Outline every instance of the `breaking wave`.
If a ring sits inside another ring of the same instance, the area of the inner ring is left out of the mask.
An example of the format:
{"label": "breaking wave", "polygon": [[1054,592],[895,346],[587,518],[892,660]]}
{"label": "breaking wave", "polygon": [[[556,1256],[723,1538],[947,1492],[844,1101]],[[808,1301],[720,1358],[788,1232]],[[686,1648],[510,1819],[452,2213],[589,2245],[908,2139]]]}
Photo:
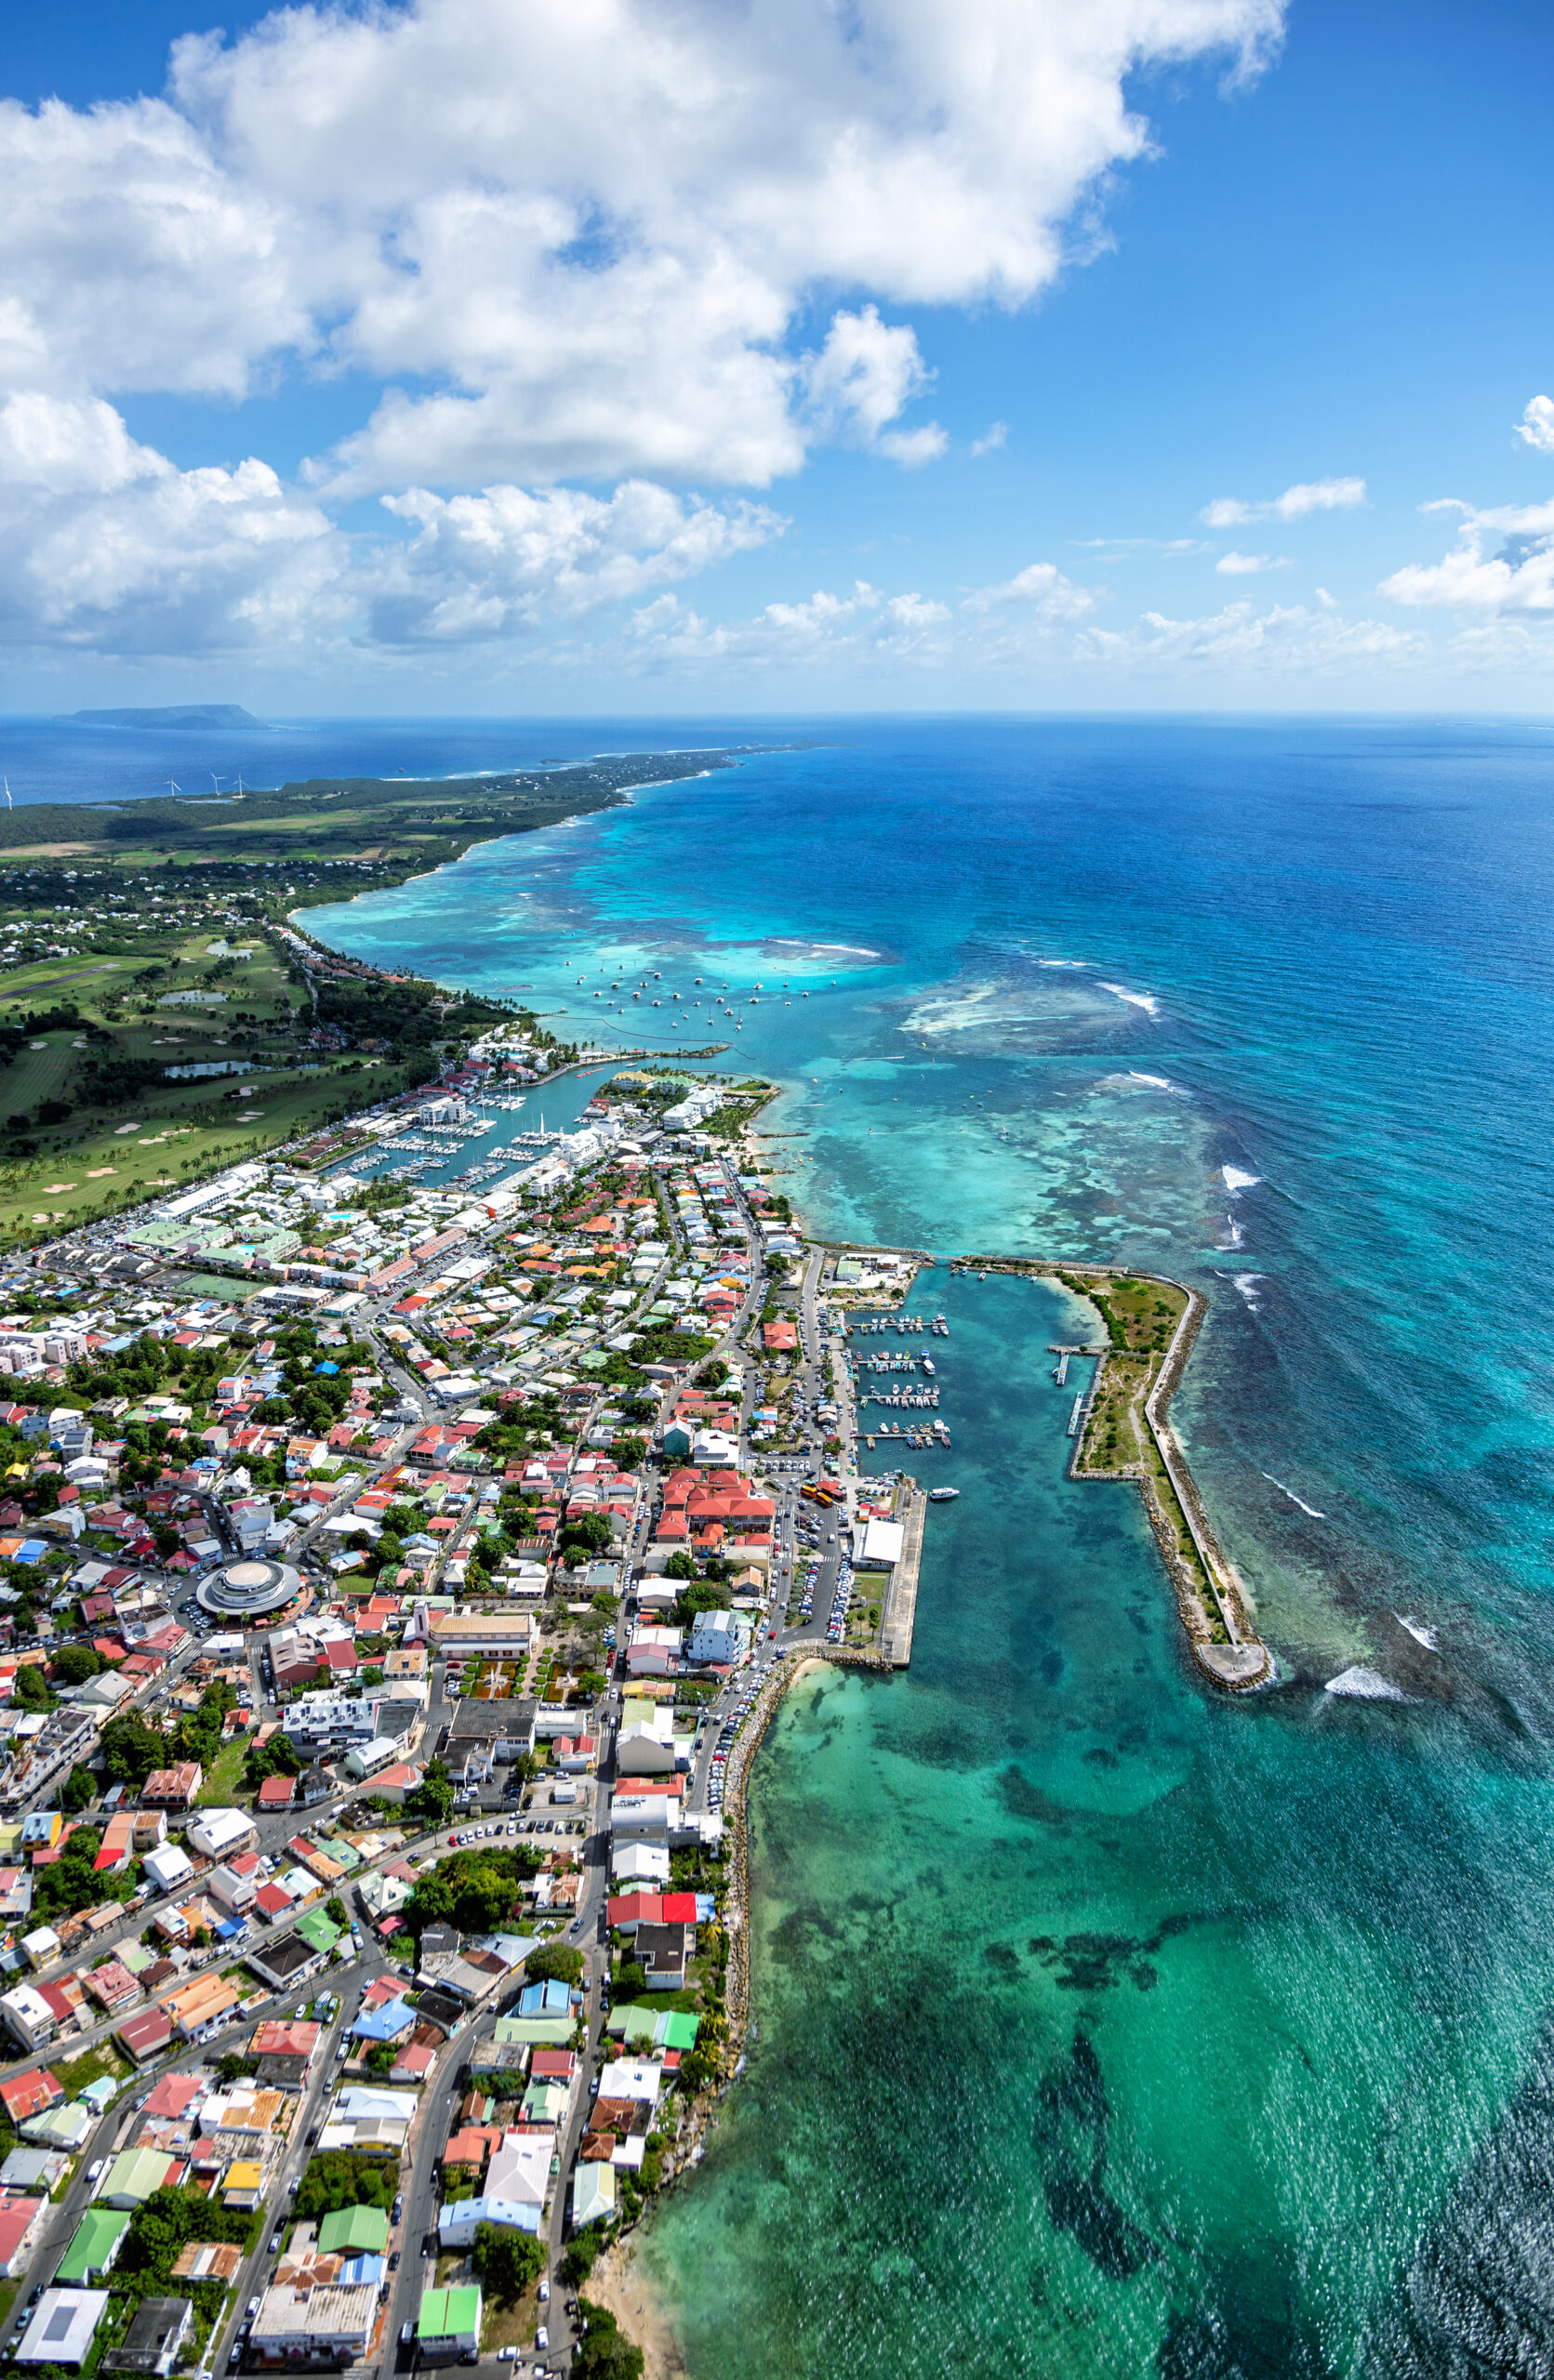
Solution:
{"label": "breaking wave", "polygon": [[1364,1665],[1354,1665],[1328,1681],[1324,1690],[1329,1694],[1348,1698],[1406,1702],[1409,1699],[1402,1691],[1374,1670]]}
{"label": "breaking wave", "polygon": [[1160,1002],[1156,996],[1132,991],[1115,983],[1101,981],[1100,987],[1128,1004],[1139,1008],[1152,1018],[1159,1015]]}
{"label": "breaking wave", "polygon": [[1221,1168],[1222,1178],[1228,1193],[1233,1196],[1244,1190],[1258,1184],[1262,1178],[1228,1164]]}
{"label": "breaking wave", "polygon": [[1401,1628],[1423,1647],[1433,1651],[1438,1649],[1438,1632],[1400,1613],[1394,1613],[1394,1617]]}
{"label": "breaking wave", "polygon": [[1305,1502],[1295,1491],[1274,1475],[1264,1471],[1261,1474],[1276,1487],[1308,1516],[1319,1519],[1325,1519],[1328,1515]]}

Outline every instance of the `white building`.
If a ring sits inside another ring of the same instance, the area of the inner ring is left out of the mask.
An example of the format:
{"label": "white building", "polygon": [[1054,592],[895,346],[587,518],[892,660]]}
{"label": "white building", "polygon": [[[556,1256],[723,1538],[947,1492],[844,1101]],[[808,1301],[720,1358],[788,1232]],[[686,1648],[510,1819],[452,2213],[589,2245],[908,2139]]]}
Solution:
{"label": "white building", "polygon": [[50,2287],[45,2291],[21,2342],[12,2350],[17,2363],[33,2366],[51,2365],[79,2369],[89,2352],[95,2334],[111,2302],[109,2292]]}
{"label": "white building", "polygon": [[205,1811],[196,1823],[189,1827],[187,1838],[194,1849],[212,1859],[220,1860],[230,1858],[233,1853],[257,1848],[258,1833],[252,1818],[243,1811],[217,1808]]}
{"label": "white building", "polygon": [[751,1629],[749,1615],[735,1610],[712,1609],[696,1614],[685,1655],[693,1666],[715,1665],[736,1667],[745,1659],[750,1650]]}
{"label": "white building", "polygon": [[55,2031],[56,2020],[52,2011],[37,1991],[29,1985],[22,1985],[0,1996],[0,2016],[7,2030],[25,2051],[34,2050],[51,2040]]}
{"label": "white building", "polygon": [[165,1844],[146,1855],[143,1861],[143,1870],[164,1893],[170,1892],[192,1879],[195,1872],[194,1864],[181,1847],[173,1844]]}

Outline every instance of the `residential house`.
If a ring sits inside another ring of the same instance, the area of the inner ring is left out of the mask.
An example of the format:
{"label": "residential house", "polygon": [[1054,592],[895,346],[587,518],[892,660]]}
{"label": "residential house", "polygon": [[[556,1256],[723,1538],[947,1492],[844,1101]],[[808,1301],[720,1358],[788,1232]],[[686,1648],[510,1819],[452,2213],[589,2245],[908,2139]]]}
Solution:
{"label": "residential house", "polygon": [[53,2365],[60,2369],[79,2371],[90,2352],[96,2332],[112,2301],[108,2292],[50,2286],[46,2289],[20,2343],[11,2351],[16,2361],[24,2367]]}
{"label": "residential house", "polygon": [[142,2296],[122,2342],[103,2359],[102,2371],[146,2376],[169,2374],[193,2323],[193,2307],[188,2296],[155,2295]]}
{"label": "residential house", "polygon": [[687,1964],[695,1947],[695,1928],[689,1925],[644,1923],[635,1928],[634,1955],[644,1968],[650,1991],[679,1991],[685,1987]]}
{"label": "residential house", "polygon": [[186,1810],[193,1807],[204,1780],[204,1769],[199,1762],[186,1762],[166,1769],[153,1770],[148,1775],[140,1795],[141,1802],[150,1808]]}

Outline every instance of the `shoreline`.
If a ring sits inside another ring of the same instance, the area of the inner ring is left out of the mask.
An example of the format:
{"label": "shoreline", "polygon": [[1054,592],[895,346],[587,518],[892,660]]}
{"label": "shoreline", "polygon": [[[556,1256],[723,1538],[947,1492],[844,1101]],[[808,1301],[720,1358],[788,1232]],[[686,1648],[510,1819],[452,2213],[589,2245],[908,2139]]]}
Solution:
{"label": "shoreline", "polygon": [[643,2235],[640,2223],[630,2232],[613,2240],[578,2292],[580,2298],[600,2305],[615,2316],[622,2334],[642,2351],[643,2359],[642,2380],[686,2380],[687,2369],[662,2297],[643,2268],[640,2254]]}

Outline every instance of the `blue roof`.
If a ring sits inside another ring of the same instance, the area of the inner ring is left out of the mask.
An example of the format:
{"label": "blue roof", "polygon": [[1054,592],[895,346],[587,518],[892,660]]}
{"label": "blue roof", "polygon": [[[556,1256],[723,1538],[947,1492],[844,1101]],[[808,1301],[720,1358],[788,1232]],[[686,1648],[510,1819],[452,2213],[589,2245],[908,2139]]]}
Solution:
{"label": "blue roof", "polygon": [[354,2021],[351,2029],[353,2035],[359,2038],[384,2043],[392,2042],[415,2023],[415,2011],[402,1999],[396,1999],[379,2007],[362,2013]]}
{"label": "blue roof", "polygon": [[347,2260],[342,2266],[338,2277],[338,2286],[369,2285],[375,2288],[380,2284],[385,2275],[386,2266],[384,2258],[371,2254],[364,2254]]}
{"label": "blue roof", "polygon": [[339,1373],[339,1366],[334,1361],[321,1360],[313,1368],[315,1375],[334,1376]]}
{"label": "blue roof", "polygon": [[527,1986],[521,1993],[518,2005],[520,2016],[528,2016],[568,2014],[570,2007],[570,1994],[567,1985],[553,1978]]}

